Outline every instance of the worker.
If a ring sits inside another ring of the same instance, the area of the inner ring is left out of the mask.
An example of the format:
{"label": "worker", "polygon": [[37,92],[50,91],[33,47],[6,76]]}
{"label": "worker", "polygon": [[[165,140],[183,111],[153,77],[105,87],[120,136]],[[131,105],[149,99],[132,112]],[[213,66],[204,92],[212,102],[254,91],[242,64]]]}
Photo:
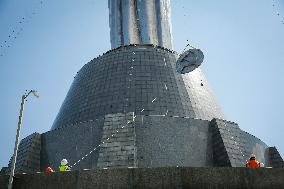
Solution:
{"label": "worker", "polygon": [[260,168],[260,163],[256,160],[256,156],[255,155],[251,155],[251,156],[246,165],[246,167],[251,168]]}
{"label": "worker", "polygon": [[59,167],[59,171],[61,172],[70,171],[71,170],[69,166],[68,167],[68,163],[67,159],[62,159],[61,164]]}
{"label": "worker", "polygon": [[55,171],[49,166],[43,171],[46,173],[51,173]]}

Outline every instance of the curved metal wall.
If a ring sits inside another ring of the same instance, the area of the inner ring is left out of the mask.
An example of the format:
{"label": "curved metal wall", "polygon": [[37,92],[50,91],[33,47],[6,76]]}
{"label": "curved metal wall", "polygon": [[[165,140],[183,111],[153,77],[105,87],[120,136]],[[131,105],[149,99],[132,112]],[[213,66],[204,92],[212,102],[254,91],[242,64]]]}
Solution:
{"label": "curved metal wall", "polygon": [[212,96],[211,92],[207,83],[200,70],[197,70],[192,73],[183,75],[177,73],[175,68],[176,54],[163,48],[142,45],[123,47],[113,50],[93,60],[84,66],[77,74],[57,116],[52,128],[55,129],[69,124],[73,124],[94,119],[107,114],[116,113],[133,112],[140,115],[165,115],[196,118],[210,120],[214,117],[219,119],[224,117],[220,109]]}

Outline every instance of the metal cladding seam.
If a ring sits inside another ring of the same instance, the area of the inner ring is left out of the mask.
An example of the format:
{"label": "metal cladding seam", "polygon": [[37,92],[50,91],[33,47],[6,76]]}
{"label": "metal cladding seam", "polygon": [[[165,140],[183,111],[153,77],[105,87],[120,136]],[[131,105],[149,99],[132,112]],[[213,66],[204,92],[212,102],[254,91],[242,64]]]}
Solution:
{"label": "metal cladding seam", "polygon": [[161,46],[167,48],[172,49],[172,34],[171,30],[170,9],[170,0],[149,0],[145,1],[137,0],[109,0],[109,8],[110,12],[109,16],[110,24],[110,30],[111,46],[113,49],[122,46],[132,44],[152,44]]}

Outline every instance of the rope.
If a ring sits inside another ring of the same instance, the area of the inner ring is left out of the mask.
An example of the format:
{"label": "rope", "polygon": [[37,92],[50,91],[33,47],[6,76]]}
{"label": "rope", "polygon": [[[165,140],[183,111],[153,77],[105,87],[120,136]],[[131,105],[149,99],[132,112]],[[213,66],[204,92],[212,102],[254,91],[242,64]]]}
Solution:
{"label": "rope", "polygon": [[[95,151],[101,147],[105,142],[102,142],[98,145],[94,147],[96,148],[94,148],[83,156],[78,160],[71,166],[69,167],[71,168],[77,165],[83,160],[93,153]],[[135,121],[136,115],[135,116],[133,112],[133,117],[132,121],[130,121],[128,120],[126,124],[121,127],[122,128],[126,127],[127,125]],[[108,136],[107,141],[111,139],[110,138],[115,136],[115,135],[119,133],[119,130],[117,129],[121,129],[119,128],[116,129],[118,130],[115,130],[114,134],[112,134],[109,138]],[[154,103],[158,98],[156,97],[154,98],[153,98],[151,102]],[[164,85],[164,86],[167,91],[168,89],[168,88],[165,82]],[[140,112],[142,112],[146,109],[142,108]],[[167,111],[164,116],[168,114],[168,109]],[[133,69],[133,66],[132,66],[129,68]],[[164,60],[166,66],[166,62],[164,58]],[[133,54],[135,54],[134,52]]]}
{"label": "rope", "polygon": [[179,55],[185,52],[187,48],[187,47],[191,47],[193,49],[197,49],[197,48],[189,44],[188,43]]}

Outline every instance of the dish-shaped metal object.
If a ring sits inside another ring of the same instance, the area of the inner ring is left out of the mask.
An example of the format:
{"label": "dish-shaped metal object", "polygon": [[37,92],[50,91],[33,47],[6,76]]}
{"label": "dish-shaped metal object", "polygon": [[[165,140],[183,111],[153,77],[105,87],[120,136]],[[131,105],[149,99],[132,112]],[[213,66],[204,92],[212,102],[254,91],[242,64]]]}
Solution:
{"label": "dish-shaped metal object", "polygon": [[204,56],[203,52],[199,49],[191,49],[187,50],[180,55],[176,63],[176,69],[179,73],[183,74],[191,72],[200,66],[203,61],[204,57]]}

